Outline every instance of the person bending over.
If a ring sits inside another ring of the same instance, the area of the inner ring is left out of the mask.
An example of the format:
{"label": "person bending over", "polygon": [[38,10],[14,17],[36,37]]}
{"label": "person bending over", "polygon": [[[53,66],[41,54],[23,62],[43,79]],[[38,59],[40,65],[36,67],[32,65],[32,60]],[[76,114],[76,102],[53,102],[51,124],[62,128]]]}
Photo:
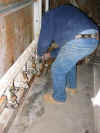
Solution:
{"label": "person bending over", "polygon": [[[53,85],[53,94],[45,94],[44,98],[48,101],[52,103],[63,103],[65,102],[67,98],[67,94],[65,88],[71,88],[73,89],[77,88],[76,83],[76,65],[78,61],[91,54],[97,47],[99,41],[98,40],[98,28],[95,23],[82,12],[77,8],[70,5],[65,5],[51,10],[45,13],[42,19],[42,23],[41,30],[39,38],[37,52],[39,56],[43,56],[45,58],[51,56],[52,58],[56,58],[52,65],[51,69]],[[52,41],[56,42],[58,44],[58,48],[57,48],[53,51],[49,53],[47,51],[50,46]]]}

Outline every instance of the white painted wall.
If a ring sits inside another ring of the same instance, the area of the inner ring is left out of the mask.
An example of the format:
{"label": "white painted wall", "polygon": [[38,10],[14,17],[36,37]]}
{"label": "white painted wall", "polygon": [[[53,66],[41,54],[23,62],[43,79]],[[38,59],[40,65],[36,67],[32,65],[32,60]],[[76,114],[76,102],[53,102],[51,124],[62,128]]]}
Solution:
{"label": "white painted wall", "polygon": [[42,10],[42,0],[39,0],[33,3],[33,25],[34,37],[35,41],[38,37],[40,32],[41,26]]}
{"label": "white painted wall", "polygon": [[49,0],[45,0],[45,6],[46,4],[45,8],[45,12],[47,12],[49,9]]}

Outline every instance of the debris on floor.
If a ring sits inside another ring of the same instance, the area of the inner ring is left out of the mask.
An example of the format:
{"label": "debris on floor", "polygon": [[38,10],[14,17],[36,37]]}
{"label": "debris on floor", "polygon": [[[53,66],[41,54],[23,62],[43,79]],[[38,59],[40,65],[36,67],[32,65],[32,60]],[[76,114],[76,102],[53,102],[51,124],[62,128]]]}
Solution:
{"label": "debris on floor", "polygon": [[[50,74],[45,76],[40,77],[36,79],[35,80],[26,98],[25,99],[24,103],[19,112],[17,115],[17,116],[8,133],[30,133],[42,133],[40,132],[47,133],[94,133],[94,126],[93,109],[92,104],[90,99],[91,95],[91,91],[94,91],[91,89],[89,89],[89,82],[88,84],[89,76],[90,76],[88,72],[89,70],[88,66],[84,65],[80,66],[78,66],[78,86],[77,93],[72,95],[69,92],[68,95],[67,100],[63,106],[63,104],[61,105],[50,104],[46,103],[43,99],[43,94],[47,92],[45,91],[52,91],[52,84]],[[84,70],[85,68],[85,72]]]}

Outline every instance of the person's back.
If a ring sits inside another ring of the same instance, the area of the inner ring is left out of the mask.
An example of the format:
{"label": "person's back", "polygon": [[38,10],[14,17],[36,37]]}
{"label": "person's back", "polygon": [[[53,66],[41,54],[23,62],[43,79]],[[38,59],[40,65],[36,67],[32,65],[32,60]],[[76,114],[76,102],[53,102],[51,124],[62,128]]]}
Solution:
{"label": "person's back", "polygon": [[97,25],[93,23],[91,19],[90,19],[82,12],[77,8],[70,5],[65,5],[51,10],[44,14],[42,21],[42,25],[41,29],[40,36],[38,44],[38,53],[39,55],[43,55],[43,53],[47,50],[50,45],[52,41],[54,41],[61,47],[67,42],[76,38],[74,37],[82,32],[82,31],[95,29],[98,30]]}
{"label": "person's back", "polygon": [[[52,25],[54,30],[53,32],[54,36],[53,34],[54,39],[57,43],[58,44],[62,43],[61,44],[61,45],[64,44],[64,41],[68,41],[74,39],[75,37],[75,35],[79,34],[83,31],[89,29],[97,29],[97,27],[84,13],[79,10],[81,9],[78,9],[70,5],[65,5],[67,6],[62,6],[50,11],[49,13],[50,15],[50,20],[48,21],[52,21]],[[52,28],[51,26],[50,28]]]}

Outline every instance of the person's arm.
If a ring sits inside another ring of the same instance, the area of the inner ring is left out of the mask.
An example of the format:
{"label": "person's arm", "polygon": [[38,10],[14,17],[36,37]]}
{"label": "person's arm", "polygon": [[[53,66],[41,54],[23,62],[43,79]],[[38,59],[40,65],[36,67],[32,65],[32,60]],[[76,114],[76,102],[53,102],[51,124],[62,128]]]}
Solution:
{"label": "person's arm", "polygon": [[43,56],[47,51],[50,44],[51,44],[52,38],[52,33],[53,35],[52,29],[53,31],[52,20],[50,18],[50,13],[47,12],[43,17],[42,19],[42,23],[41,30],[38,43],[37,53],[39,56]]}
{"label": "person's arm", "polygon": [[58,56],[59,48],[55,48],[53,51],[45,53],[43,57],[45,59],[43,60],[48,60],[50,58],[56,58],[57,54]]}

